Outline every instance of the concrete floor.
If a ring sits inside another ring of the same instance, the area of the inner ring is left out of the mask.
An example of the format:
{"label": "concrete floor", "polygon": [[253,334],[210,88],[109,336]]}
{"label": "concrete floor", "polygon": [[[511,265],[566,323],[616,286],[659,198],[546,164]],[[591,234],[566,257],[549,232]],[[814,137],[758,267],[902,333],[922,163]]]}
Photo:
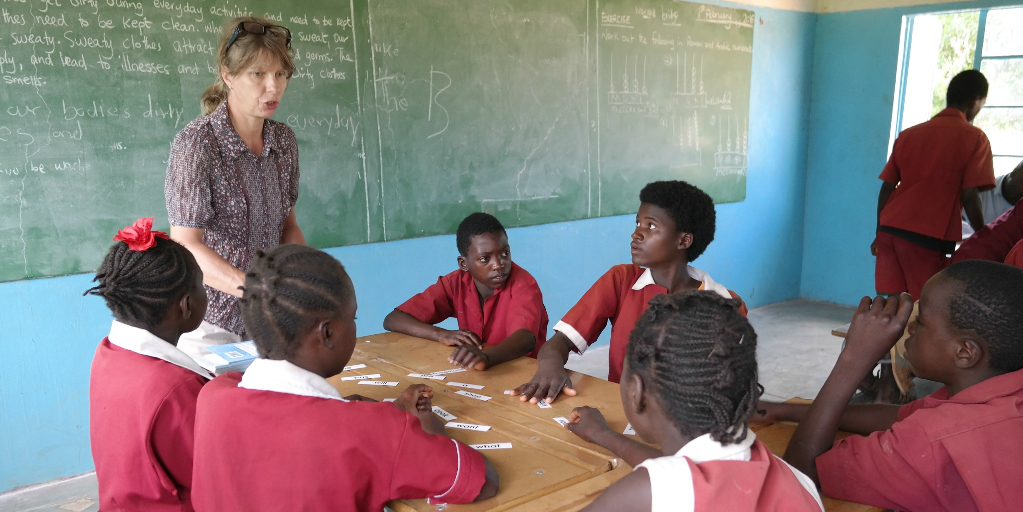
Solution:
{"label": "concrete floor", "polygon": [[[840,339],[831,335],[831,330],[850,321],[855,308],[802,300],[795,300],[754,309],[750,312],[749,319],[758,334],[758,358],[761,381],[765,388],[764,399],[781,401],[795,397],[814,399],[837,358],[842,344]],[[95,512],[99,510],[97,485],[94,472],[68,479],[46,483],[0,494],[0,512]],[[571,369],[606,380],[608,373],[608,348],[604,346],[589,350],[582,356],[572,355],[567,366]]]}

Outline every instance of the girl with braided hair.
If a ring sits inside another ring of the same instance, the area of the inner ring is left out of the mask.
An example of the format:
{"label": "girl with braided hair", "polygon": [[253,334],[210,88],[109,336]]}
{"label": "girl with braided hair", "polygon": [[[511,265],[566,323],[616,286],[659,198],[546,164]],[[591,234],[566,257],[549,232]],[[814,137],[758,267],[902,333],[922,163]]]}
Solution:
{"label": "girl with braided hair", "polygon": [[659,511],[753,511],[757,510],[818,511],[823,510],[816,487],[810,479],[771,453],[747,426],[763,389],[757,381],[756,333],[739,310],[741,302],[710,291],[690,291],[655,297],[631,331],[620,392],[627,417],[640,438],[660,446],[659,450],[611,430],[598,410],[588,407],[573,409],[566,427],[584,440],[604,446],[636,469],[632,473],[613,485],[584,510],[591,511],[650,510]]}
{"label": "girl with braided hair", "polygon": [[99,345],[92,364],[90,379],[90,436],[99,489],[100,509],[108,510],[190,511],[193,452],[193,430],[197,398],[200,390],[211,376],[176,346],[181,335],[197,328],[204,317],[207,301],[200,268],[189,251],[160,232],[151,231],[153,218],[143,218],[118,233],[94,280],[98,284],[84,293],[104,298],[115,319],[108,336]]}
{"label": "girl with braided hair", "polygon": [[498,485],[496,469],[482,454],[444,435],[444,426],[432,410],[432,388],[421,384],[408,387],[393,403],[377,403],[356,395],[344,397],[325,379],[342,372],[352,356],[356,340],[355,316],[357,308],[354,286],[341,263],[324,252],[293,243],[258,252],[246,275],[241,305],[244,321],[261,355],[242,376],[234,372],[219,376],[207,385],[199,397],[196,426],[195,501],[199,509],[222,512],[247,512],[293,510],[318,511],[333,510],[379,512],[393,499],[431,499],[435,503],[466,503],[494,496]]}

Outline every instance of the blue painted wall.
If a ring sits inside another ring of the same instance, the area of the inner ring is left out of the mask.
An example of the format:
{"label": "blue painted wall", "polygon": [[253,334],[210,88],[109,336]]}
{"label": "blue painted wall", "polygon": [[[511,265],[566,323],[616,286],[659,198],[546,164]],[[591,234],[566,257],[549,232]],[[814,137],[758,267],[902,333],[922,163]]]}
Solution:
{"label": "blue painted wall", "polygon": [[[755,28],[751,109],[753,116],[750,135],[748,193],[745,202],[718,206],[717,239],[695,264],[740,294],[753,307],[798,297],[803,243],[803,205],[815,15],[756,8],[763,23]],[[109,329],[110,316],[100,298],[80,296],[90,285],[91,274],[0,284],[0,323],[4,336],[0,348],[0,491],[93,470],[88,437],[88,372],[95,346]],[[509,233],[515,260],[539,280],[553,324],[594,281],[613,264],[629,261],[628,243],[633,227],[632,215],[514,229]],[[328,250],[346,265],[354,280],[359,301],[358,328],[360,336],[380,332],[383,317],[396,305],[455,267],[454,237],[446,236]]]}
{"label": "blue painted wall", "polygon": [[920,13],[1019,5],[1017,1],[976,1],[904,8],[883,9],[819,15],[816,26],[812,81],[813,86],[807,173],[805,234],[800,297],[853,305],[863,296],[874,294],[874,258],[868,250],[875,231],[877,197],[881,182],[877,178],[887,161],[903,16]]}

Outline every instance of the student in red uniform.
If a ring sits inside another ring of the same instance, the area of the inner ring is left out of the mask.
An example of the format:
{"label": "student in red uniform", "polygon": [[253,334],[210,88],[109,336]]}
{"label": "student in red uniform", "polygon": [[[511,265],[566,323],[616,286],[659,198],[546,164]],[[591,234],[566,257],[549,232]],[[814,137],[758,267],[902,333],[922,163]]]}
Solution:
{"label": "student in red uniform", "polygon": [[243,374],[229,373],[212,380],[200,395],[197,414],[194,502],[199,512],[249,512],[291,510],[379,512],[389,500],[426,498],[435,503],[466,503],[491,497],[497,492],[498,480],[493,466],[478,452],[445,436],[443,424],[431,411],[432,389],[424,385],[411,386],[393,403],[371,403],[357,396],[343,398],[325,379],[341,372],[353,353],[356,340],[355,316],[357,307],[353,285],[342,265],[326,253],[301,245],[282,245],[259,255],[246,275],[241,308],[246,329],[253,337],[261,356]]}
{"label": "student in red uniform", "polygon": [[947,266],[948,257],[962,238],[961,209],[965,212],[974,231],[980,230],[985,225],[979,192],[991,189],[995,186],[991,146],[982,130],[970,125],[985,103],[988,92],[988,82],[978,70],[968,70],[958,74],[950,81],[946,95],[947,107],[930,120],[901,132],[894,145],[891,157],[879,177],[882,181],[877,204],[877,232],[870,251],[876,256],[875,289],[880,294],[892,296],[906,291],[917,301],[920,291],[929,278]]}
{"label": "student in red uniform", "polygon": [[691,291],[655,297],[632,330],[620,392],[626,415],[637,434],[646,441],[659,445],[659,450],[611,430],[599,410],[583,406],[572,411],[567,428],[585,440],[607,448],[635,468],[632,473],[611,486],[585,510],[594,511],[648,510],[654,512],[770,511],[821,512],[822,507],[815,485],[810,479],[772,454],[746,425],[764,388],[759,385],[756,357],[756,333],[738,309],[743,303],[709,291]]}
{"label": "student in red uniform", "polygon": [[[630,332],[652,298],[658,295],[686,290],[706,290],[715,292],[726,298],[739,298],[736,294],[711,279],[706,273],[688,265],[702,254],[714,237],[716,216],[712,199],[700,189],[682,181],[663,181],[647,184],[640,193],[640,206],[631,240],[632,265],[615,265],[598,280],[554,327],[556,333],[540,350],[538,356],[539,368],[531,381],[516,388],[512,394],[533,402],[546,398],[549,404],[562,392],[570,396],[576,395],[564,366],[571,350],[582,354],[597,339],[609,321],[612,325],[608,381],[620,382]],[[745,316],[747,309],[743,304],[739,310]]]}
{"label": "student in red uniform", "polygon": [[[801,422],[790,442],[784,459],[819,482],[825,496],[905,511],[1016,511],[1023,499],[1019,468],[1023,455],[1023,331],[1023,269],[985,260],[971,260],[953,264],[929,280],[922,291],[918,318],[910,324],[905,356],[917,376],[946,384],[933,394],[903,406],[873,404],[847,405],[860,378],[901,337],[914,305],[908,295],[862,300],[850,328],[847,346],[813,404],[807,407],[793,404],[761,404],[769,419]],[[837,428],[862,434],[833,442]]]}
{"label": "student in red uniform", "polygon": [[193,429],[198,393],[211,376],[175,345],[182,334],[196,329],[203,319],[207,305],[201,270],[190,252],[163,233],[151,231],[153,218],[143,218],[118,233],[94,280],[99,284],[84,293],[103,297],[115,318],[108,336],[99,345],[92,364],[90,379],[90,441],[98,480],[100,508],[105,511],[193,511],[191,498],[193,450]]}
{"label": "student in red uniform", "polygon": [[951,257],[951,263],[975,259],[1003,262],[1012,264],[1009,259],[1010,254],[1023,238],[1023,199],[1012,208],[965,240]]}
{"label": "student in red uniform", "polygon": [[[385,329],[436,341],[455,348],[450,358],[451,363],[480,370],[526,355],[536,357],[536,351],[546,340],[548,317],[538,284],[527,271],[512,262],[510,248],[504,227],[494,216],[478,212],[470,215],[460,223],[456,236],[458,269],[439,278],[437,282],[396,308],[383,320]],[[448,330],[432,325],[451,317],[457,317],[459,330]]]}

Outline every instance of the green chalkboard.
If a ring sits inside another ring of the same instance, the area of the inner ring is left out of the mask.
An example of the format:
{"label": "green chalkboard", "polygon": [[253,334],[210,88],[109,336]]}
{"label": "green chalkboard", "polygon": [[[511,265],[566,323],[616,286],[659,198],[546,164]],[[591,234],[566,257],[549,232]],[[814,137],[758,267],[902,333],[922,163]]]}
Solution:
{"label": "green chalkboard", "polygon": [[521,0],[323,0],[299,3],[209,0],[4,0],[0,35],[0,281],[91,271],[100,262],[116,229],[141,216],[155,216],[157,227],[167,228],[163,186],[170,141],[183,126],[199,115],[198,97],[215,78],[214,57],[220,25],[235,16],[252,14],[271,18],[293,30],[298,68],[275,119],[291,126],[299,140],[301,180],[297,217],[310,243],[323,248],[452,232],[464,215],[479,209],[497,214],[509,227],[634,212],[638,188],[651,179],[682,178],[701,185],[720,203],[744,199],[752,42],[752,12],[671,1]]}

